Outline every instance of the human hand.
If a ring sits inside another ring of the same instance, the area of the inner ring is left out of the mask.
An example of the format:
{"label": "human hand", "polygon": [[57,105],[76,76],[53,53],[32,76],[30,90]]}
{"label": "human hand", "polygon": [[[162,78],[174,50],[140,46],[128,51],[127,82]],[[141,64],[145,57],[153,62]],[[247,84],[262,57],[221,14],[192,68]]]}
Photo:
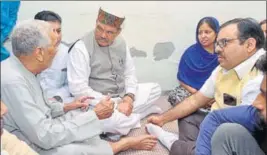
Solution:
{"label": "human hand", "polygon": [[109,118],[112,114],[114,111],[114,102],[109,98],[111,97],[105,97],[105,98],[101,100],[98,104],[97,103],[94,109],[93,109],[95,112],[97,116],[100,120],[103,119]]}
{"label": "human hand", "polygon": [[90,104],[86,101],[90,98],[86,97],[81,97],[77,99],[76,99],[72,102],[64,105],[64,111],[67,112],[71,110],[77,109],[80,108],[82,109],[80,110],[84,110],[83,111],[87,109],[89,105]]}
{"label": "human hand", "polygon": [[130,116],[132,112],[133,108],[133,102],[131,98],[126,96],[125,96],[122,101],[123,102],[119,103],[118,108],[117,106],[118,111],[126,115],[126,116]]}
{"label": "human hand", "polygon": [[213,98],[210,102],[209,100],[209,103],[202,108],[206,109],[211,109],[212,105],[215,101]]}
{"label": "human hand", "polygon": [[161,116],[159,115],[153,115],[149,117],[148,116],[147,123],[151,123],[155,125],[157,125],[161,127],[165,124],[163,121]]}

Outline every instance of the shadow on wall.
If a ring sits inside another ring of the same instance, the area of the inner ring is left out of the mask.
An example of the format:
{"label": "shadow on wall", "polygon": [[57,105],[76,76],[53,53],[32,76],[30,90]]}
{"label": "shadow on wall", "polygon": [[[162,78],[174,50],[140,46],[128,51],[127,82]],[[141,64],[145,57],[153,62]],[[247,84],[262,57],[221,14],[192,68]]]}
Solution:
{"label": "shadow on wall", "polygon": [[154,47],[153,52],[154,60],[157,61],[165,59],[168,59],[172,54],[175,50],[174,44],[171,42],[164,42],[162,43],[156,43],[156,45]]}
{"label": "shadow on wall", "polygon": [[147,57],[147,53],[144,51],[138,50],[134,47],[132,47],[131,49],[130,47],[131,56],[134,57]]}
{"label": "shadow on wall", "polygon": [[[165,42],[161,43],[156,43],[153,49],[153,56],[155,61],[159,61],[164,59],[168,59],[172,54],[175,50],[174,44],[171,42]],[[132,47],[131,49],[130,47],[131,56],[134,57],[147,57],[147,52],[140,50],[139,50],[134,47]]]}
{"label": "shadow on wall", "polygon": [[[162,43],[156,43],[153,49],[153,56],[155,61],[159,61],[164,59],[168,59],[172,54],[175,50],[175,47],[173,43],[171,42],[164,42]],[[136,47],[132,47],[130,48],[131,56],[134,57],[141,57],[146,58],[147,56],[147,52],[134,48]],[[69,47],[74,43],[67,43],[64,41],[62,41],[62,43]]]}

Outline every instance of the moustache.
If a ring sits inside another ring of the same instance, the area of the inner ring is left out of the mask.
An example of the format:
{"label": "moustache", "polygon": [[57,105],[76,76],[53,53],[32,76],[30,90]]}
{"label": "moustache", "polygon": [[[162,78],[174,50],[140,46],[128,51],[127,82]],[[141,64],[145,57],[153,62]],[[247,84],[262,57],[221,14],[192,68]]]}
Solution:
{"label": "moustache", "polygon": [[221,52],[222,51],[215,50],[214,53],[216,54],[220,54]]}
{"label": "moustache", "polygon": [[109,42],[108,41],[108,39],[100,37],[96,39],[99,41]]}

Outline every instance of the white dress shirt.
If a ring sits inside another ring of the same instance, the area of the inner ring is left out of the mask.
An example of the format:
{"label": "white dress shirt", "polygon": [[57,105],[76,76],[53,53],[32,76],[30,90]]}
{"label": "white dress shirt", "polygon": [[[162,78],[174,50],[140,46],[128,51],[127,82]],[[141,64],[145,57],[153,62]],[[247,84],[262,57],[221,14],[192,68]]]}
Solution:
{"label": "white dress shirt", "polygon": [[58,50],[54,58],[51,66],[42,72],[37,76],[40,83],[42,89],[46,94],[48,98],[52,98],[54,96],[60,96],[64,101],[64,98],[69,97],[70,97],[70,94],[67,81],[67,68],[68,54],[68,50],[69,48],[65,45],[61,43],[58,48]]}
{"label": "white dress shirt", "polygon": [[[254,100],[259,93],[259,89],[258,85],[260,85],[263,77],[262,73],[253,80],[248,81],[244,86],[242,90],[242,100],[241,102],[246,102],[246,104],[249,104],[249,100],[250,101],[254,101]],[[253,67],[260,56],[262,56],[266,51],[263,49],[261,49],[256,52],[256,53],[246,60],[234,68],[239,78],[241,79],[250,71],[249,69]],[[205,83],[200,90],[201,93],[205,96],[210,98],[214,98],[215,92],[215,86],[217,74],[219,70],[220,67],[218,66],[219,67],[215,68],[211,75],[206,81]],[[228,72],[225,69],[223,73],[225,74]],[[243,101],[244,100],[243,97],[246,96],[245,99],[247,101]],[[255,87],[256,85],[257,87],[257,88]],[[250,103],[251,105],[252,103],[252,102]]]}

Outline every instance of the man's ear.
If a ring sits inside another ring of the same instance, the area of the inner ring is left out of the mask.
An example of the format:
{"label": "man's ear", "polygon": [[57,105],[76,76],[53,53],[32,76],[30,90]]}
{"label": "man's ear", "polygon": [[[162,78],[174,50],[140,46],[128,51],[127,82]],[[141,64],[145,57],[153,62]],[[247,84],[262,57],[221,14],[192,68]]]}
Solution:
{"label": "man's ear", "polygon": [[34,52],[34,54],[36,58],[37,61],[39,62],[43,62],[44,60],[44,56],[43,58],[44,54],[44,50],[41,48],[36,48]]}
{"label": "man's ear", "polygon": [[247,46],[245,47],[247,47],[247,51],[250,53],[254,51],[255,51],[256,47],[256,42],[255,38],[248,38],[246,42]]}
{"label": "man's ear", "polygon": [[119,28],[117,29],[116,38],[121,32],[121,28]]}

